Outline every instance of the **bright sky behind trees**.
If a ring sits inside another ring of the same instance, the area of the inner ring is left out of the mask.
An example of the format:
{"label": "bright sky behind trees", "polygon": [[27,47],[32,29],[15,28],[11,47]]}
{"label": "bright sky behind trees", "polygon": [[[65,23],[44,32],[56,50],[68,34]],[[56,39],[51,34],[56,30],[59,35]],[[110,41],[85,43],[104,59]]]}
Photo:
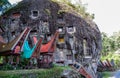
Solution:
{"label": "bright sky behind trees", "polygon": [[12,4],[16,3],[20,1],[23,1],[21,0],[10,0],[8,1]]}
{"label": "bright sky behind trees", "polygon": [[83,3],[88,3],[87,10],[88,8],[88,12],[96,14],[95,15],[95,20],[94,20],[98,25],[100,30],[103,32],[108,33],[106,34],[110,35],[114,32],[116,32],[120,31],[120,8],[119,10],[120,4],[120,0],[82,0]]}
{"label": "bright sky behind trees", "polygon": [[[87,3],[88,4],[87,7],[88,10],[87,11],[91,13],[94,13],[95,14],[95,18],[94,20],[97,24],[101,32],[104,32],[108,34],[109,35],[110,35],[114,32],[116,32],[120,31],[120,8],[119,10],[120,4],[120,0],[82,0],[82,3],[85,4]],[[17,2],[22,0],[9,0],[12,4]]]}

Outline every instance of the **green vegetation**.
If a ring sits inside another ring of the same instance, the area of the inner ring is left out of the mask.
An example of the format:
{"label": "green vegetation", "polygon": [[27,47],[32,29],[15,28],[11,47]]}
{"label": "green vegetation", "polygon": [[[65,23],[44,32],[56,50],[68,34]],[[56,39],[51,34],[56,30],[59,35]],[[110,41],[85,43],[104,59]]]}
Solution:
{"label": "green vegetation", "polygon": [[[66,6],[62,7],[66,9],[65,10],[64,12],[66,12],[70,10],[70,9],[71,8],[77,12],[79,14],[84,18],[94,19],[94,14],[91,14],[86,11],[88,9],[84,6],[86,5],[81,4],[77,5],[79,4],[73,4],[68,0],[51,0],[54,2],[61,4],[66,4],[67,5],[68,7],[65,7]],[[69,7],[71,7],[69,8],[67,8]]]}
{"label": "green vegetation", "polygon": [[116,68],[119,67],[120,67],[120,55],[118,54],[114,54],[112,52],[108,53],[106,56],[102,56],[101,59],[103,61],[107,59],[110,61],[112,59],[114,59],[114,61]]}
{"label": "green vegetation", "polygon": [[70,67],[59,67],[55,66],[54,68],[48,69],[38,69],[24,70],[19,70],[5,71],[0,71],[0,78],[2,77],[3,78],[62,78],[60,76],[62,72],[64,69],[68,69]]}
{"label": "green vegetation", "polygon": [[110,76],[110,72],[104,72],[102,73],[103,77],[104,78],[109,78]]}
{"label": "green vegetation", "polygon": [[116,50],[120,49],[120,32],[116,32],[111,36],[109,37],[106,33],[102,32],[102,47],[103,45],[102,50],[102,55],[104,56],[108,54],[106,53],[112,52],[113,54]]}
{"label": "green vegetation", "polygon": [[0,0],[0,10],[1,8],[0,12],[3,13],[7,11],[11,6],[10,2],[7,0]]}
{"label": "green vegetation", "polygon": [[45,12],[49,15],[51,15],[51,13],[49,9],[45,9]]}
{"label": "green vegetation", "polygon": [[0,65],[2,62],[3,58],[0,56]]}
{"label": "green vegetation", "polygon": [[19,3],[11,8],[10,8],[7,10],[5,10],[7,11],[3,14],[8,15],[13,12],[16,11],[17,12],[18,10],[18,12],[22,10],[22,9],[27,12],[28,10],[28,8],[30,4],[28,3],[19,2]]}
{"label": "green vegetation", "polygon": [[102,32],[102,49],[101,56],[102,54],[101,59],[103,61],[107,59],[110,61],[112,59],[114,59],[115,66],[116,68],[120,67],[120,54],[116,54],[115,51],[119,49],[120,49],[120,32],[115,32],[115,34],[114,32],[112,36],[108,36],[106,33]]}
{"label": "green vegetation", "polygon": [[64,10],[60,10],[59,9],[58,14],[65,13],[65,11]]}

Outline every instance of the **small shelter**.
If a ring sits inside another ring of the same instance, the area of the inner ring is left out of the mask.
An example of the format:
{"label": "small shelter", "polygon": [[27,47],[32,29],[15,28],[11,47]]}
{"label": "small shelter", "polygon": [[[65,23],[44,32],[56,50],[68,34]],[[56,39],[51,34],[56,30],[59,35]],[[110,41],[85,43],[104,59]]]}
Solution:
{"label": "small shelter", "polygon": [[[31,29],[27,28],[19,35],[17,35],[19,36],[15,38],[15,39],[8,43],[1,43],[0,48],[0,56],[5,56],[6,58],[6,63],[8,63],[9,61],[10,60],[10,64],[11,63],[13,63],[13,57],[14,55],[17,59],[16,58],[18,64],[19,62],[19,56],[22,49],[22,48],[24,41],[29,33],[31,31],[29,30]],[[11,56],[11,58],[12,59],[8,59],[8,56]],[[17,58],[17,56],[18,56],[18,57]]]}
{"label": "small shelter", "polygon": [[43,67],[47,68],[52,67],[53,59],[53,54],[55,50],[56,46],[55,45],[56,39],[58,36],[58,32],[55,33],[55,34],[48,43],[44,44],[41,45],[40,52],[40,59],[38,61],[38,67]]}

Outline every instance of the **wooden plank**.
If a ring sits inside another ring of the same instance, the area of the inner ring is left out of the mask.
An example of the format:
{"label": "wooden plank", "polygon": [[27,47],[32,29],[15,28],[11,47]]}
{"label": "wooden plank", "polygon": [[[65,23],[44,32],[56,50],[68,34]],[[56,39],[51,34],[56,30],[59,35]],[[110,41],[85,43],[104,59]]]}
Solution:
{"label": "wooden plank", "polygon": [[107,62],[110,67],[112,67],[112,66],[108,59],[106,59]]}
{"label": "wooden plank", "polygon": [[87,78],[92,78],[90,74],[82,67],[81,67],[79,71],[79,73],[83,75]]}
{"label": "wooden plank", "polygon": [[103,67],[106,67],[104,63],[100,60],[100,64],[101,63]]}

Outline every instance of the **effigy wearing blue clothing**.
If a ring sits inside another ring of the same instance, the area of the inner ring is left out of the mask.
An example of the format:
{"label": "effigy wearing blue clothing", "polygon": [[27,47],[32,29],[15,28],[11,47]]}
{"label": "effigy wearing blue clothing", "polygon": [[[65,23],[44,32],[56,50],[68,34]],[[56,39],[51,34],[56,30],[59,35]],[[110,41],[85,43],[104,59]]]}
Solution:
{"label": "effigy wearing blue clothing", "polygon": [[32,55],[36,46],[37,45],[33,46],[32,50],[30,47],[28,43],[28,41],[25,41],[24,45],[23,46],[23,53],[22,57],[25,58],[30,58]]}

